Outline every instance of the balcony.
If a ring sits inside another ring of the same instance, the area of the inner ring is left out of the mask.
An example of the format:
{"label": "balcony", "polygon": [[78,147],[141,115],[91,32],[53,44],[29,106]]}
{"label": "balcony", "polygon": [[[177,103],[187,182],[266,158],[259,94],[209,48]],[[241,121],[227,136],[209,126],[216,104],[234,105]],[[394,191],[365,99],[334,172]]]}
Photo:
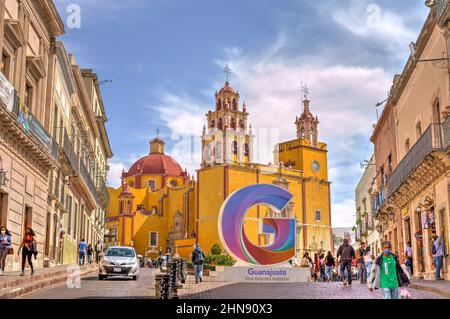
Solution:
{"label": "balcony", "polygon": [[98,195],[97,190],[93,181],[86,167],[83,162],[80,162],[79,168],[79,172],[81,175],[86,184],[87,185],[90,192],[93,197],[95,202],[98,203]]}
{"label": "balcony", "polygon": [[106,209],[109,205],[110,201],[110,196],[105,182],[103,179],[99,179],[98,194],[101,199],[102,205],[103,203],[102,207]]}
{"label": "balcony", "polygon": [[438,20],[440,20],[446,12],[448,8],[449,0],[435,0],[436,11]]}
{"label": "balcony", "polygon": [[388,180],[387,197],[390,197],[405,181],[416,168],[434,151],[444,150],[443,125],[439,124],[431,124],[428,128],[406,155],[392,173]]}
{"label": "balcony", "polygon": [[64,135],[63,150],[66,157],[70,163],[74,172],[77,172],[79,164],[78,163],[78,157],[74,150],[72,143],[67,133],[68,132],[64,130]]}

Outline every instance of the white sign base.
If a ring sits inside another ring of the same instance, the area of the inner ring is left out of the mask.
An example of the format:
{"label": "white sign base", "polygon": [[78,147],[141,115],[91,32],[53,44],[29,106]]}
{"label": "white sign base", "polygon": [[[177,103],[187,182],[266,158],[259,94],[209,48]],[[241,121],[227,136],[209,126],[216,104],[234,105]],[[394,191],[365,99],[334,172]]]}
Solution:
{"label": "white sign base", "polygon": [[243,267],[221,267],[217,266],[215,271],[210,273],[210,280],[217,282],[255,283],[293,283],[308,282],[311,275],[310,268],[274,267],[249,266]]}

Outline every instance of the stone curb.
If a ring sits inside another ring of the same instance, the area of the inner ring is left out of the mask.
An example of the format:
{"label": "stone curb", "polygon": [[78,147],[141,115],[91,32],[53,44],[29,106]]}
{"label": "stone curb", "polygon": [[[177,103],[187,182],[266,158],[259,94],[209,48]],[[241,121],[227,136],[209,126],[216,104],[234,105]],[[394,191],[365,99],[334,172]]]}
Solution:
{"label": "stone curb", "polygon": [[[30,283],[21,284],[23,285],[9,290],[6,288],[0,290],[0,299],[13,299],[33,292],[39,289],[47,288],[56,285],[66,282],[69,276],[66,271],[58,271],[58,272],[41,275],[40,278],[33,278]],[[97,267],[88,268],[81,272],[80,276],[83,277],[97,271]],[[31,279],[29,278],[21,280],[26,281]],[[13,282],[20,282],[20,279]],[[2,294],[1,290],[5,291]]]}
{"label": "stone curb", "polygon": [[450,299],[450,292],[442,289],[437,288],[419,284],[411,283],[409,287],[410,288],[425,291],[435,293],[440,295],[446,298]]}

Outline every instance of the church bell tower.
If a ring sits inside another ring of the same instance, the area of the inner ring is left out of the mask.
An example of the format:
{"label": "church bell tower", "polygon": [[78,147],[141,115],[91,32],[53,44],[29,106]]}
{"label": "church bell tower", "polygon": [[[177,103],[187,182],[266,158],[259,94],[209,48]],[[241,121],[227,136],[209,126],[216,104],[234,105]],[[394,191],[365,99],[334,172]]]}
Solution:
{"label": "church bell tower", "polygon": [[[215,110],[207,112],[207,127],[205,126],[203,130],[202,141],[202,168],[225,164],[236,165],[243,165],[252,163],[253,157],[253,138],[251,125],[248,127],[248,114],[245,102],[240,107],[240,94],[232,88],[227,80],[224,87],[220,91],[215,93]],[[229,72],[228,68],[224,69]]]}

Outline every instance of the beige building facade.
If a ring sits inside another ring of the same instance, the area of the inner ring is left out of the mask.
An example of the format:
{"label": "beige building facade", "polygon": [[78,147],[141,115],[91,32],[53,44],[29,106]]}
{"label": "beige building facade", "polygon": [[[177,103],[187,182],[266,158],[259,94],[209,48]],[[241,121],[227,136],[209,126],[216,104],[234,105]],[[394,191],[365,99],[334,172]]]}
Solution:
{"label": "beige building facade", "polygon": [[372,253],[377,254],[381,248],[380,233],[376,227],[378,223],[372,211],[373,199],[372,194],[377,190],[376,177],[376,171],[375,156],[373,155],[367,164],[363,175],[355,190],[356,207],[357,221],[356,220],[357,228],[357,242],[359,243],[364,242],[367,246],[371,248]]}
{"label": "beige building facade", "polygon": [[[389,174],[386,183],[385,198],[378,210],[378,219],[386,224],[391,220],[397,221],[398,236],[401,240],[401,254],[403,259],[406,243],[411,242],[413,250],[413,271],[415,277],[432,280],[436,278],[431,248],[433,235],[442,235],[447,252],[449,245],[450,177],[449,161],[450,141],[450,110],[449,89],[450,67],[448,62],[450,42],[450,33],[447,25],[450,20],[450,9],[448,1],[429,1],[429,5],[431,10],[402,74],[395,78],[388,104],[392,106],[394,111],[397,164]],[[446,280],[450,280],[449,265],[449,258],[445,256],[442,274]]]}
{"label": "beige building facade", "polygon": [[[37,268],[77,262],[77,245],[82,236],[92,244],[103,240],[104,230],[103,225],[104,215],[109,199],[105,184],[107,161],[112,155],[105,127],[106,118],[97,78],[91,70],[81,70],[67,54],[62,42],[57,41],[57,37],[64,33],[64,25],[52,1],[8,0],[0,2],[0,39],[2,54],[0,59],[0,225],[6,226],[12,233],[13,247],[16,253],[26,228],[30,226],[34,229],[38,243]],[[7,270],[17,270],[21,267],[19,257],[15,254],[7,257]]]}

